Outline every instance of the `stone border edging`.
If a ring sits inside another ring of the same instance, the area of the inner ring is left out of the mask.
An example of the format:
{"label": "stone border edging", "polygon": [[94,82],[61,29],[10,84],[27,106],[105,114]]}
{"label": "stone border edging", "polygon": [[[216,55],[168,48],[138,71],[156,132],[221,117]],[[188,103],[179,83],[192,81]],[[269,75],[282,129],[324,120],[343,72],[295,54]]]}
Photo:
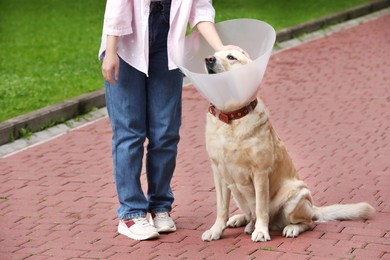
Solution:
{"label": "stone border edging", "polygon": [[99,90],[91,93],[84,94],[80,96],[66,101],[62,103],[49,106],[8,120],[0,124],[0,145],[3,145],[21,137],[20,130],[24,128],[32,132],[38,131],[53,122],[63,122],[89,112],[94,108],[105,107],[105,97],[104,90]]}
{"label": "stone border edging", "polygon": [[[53,105],[7,120],[0,124],[0,145],[8,143],[21,137],[20,130],[25,129],[32,132],[36,132],[53,122],[62,122],[84,114],[90,111],[94,108],[100,108],[105,106],[105,95],[104,90],[99,90],[94,92],[81,95],[81,96],[68,100],[62,103]],[[359,17],[386,8],[390,6],[390,0],[380,0],[337,13],[311,21],[295,26],[278,31],[276,41],[281,42],[291,39],[303,33],[310,33],[321,29],[328,25],[332,25]]]}

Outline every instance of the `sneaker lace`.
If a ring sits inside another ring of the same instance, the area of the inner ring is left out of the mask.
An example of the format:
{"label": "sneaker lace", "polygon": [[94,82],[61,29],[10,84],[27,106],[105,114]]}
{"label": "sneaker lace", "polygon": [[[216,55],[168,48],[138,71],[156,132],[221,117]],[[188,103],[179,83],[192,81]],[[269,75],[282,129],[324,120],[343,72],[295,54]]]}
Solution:
{"label": "sneaker lace", "polygon": [[168,213],[166,212],[157,212],[159,213],[155,213],[155,218],[157,218],[161,220],[168,220],[170,218]]}
{"label": "sneaker lace", "polygon": [[140,218],[135,218],[133,219],[134,223],[139,224],[143,226],[150,225],[149,223],[145,217],[138,217]]}

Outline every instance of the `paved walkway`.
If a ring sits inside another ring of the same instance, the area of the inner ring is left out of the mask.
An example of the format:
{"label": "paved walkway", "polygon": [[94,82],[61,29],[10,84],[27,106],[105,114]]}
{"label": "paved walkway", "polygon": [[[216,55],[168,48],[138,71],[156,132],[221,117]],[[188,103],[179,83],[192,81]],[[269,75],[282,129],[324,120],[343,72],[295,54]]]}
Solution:
{"label": "paved walkway", "polygon": [[313,229],[294,239],[282,237],[279,232],[271,232],[272,241],[264,243],[253,243],[241,228],[226,230],[221,241],[201,242],[200,235],[213,224],[215,216],[215,197],[212,175],[204,144],[204,123],[208,104],[192,86],[184,89],[182,140],[180,144],[177,169],[172,184],[176,199],[172,215],[177,224],[178,231],[155,240],[139,242],[117,235],[115,210],[117,203],[113,182],[110,144],[111,132],[107,117],[79,129],[0,160],[0,259],[254,259],[390,259],[390,160],[390,14],[377,19],[320,39],[274,54],[271,58],[260,93],[268,105],[274,126],[285,143],[303,179],[309,184],[317,205],[367,201],[377,209],[376,217],[367,221],[337,221],[316,224]]}

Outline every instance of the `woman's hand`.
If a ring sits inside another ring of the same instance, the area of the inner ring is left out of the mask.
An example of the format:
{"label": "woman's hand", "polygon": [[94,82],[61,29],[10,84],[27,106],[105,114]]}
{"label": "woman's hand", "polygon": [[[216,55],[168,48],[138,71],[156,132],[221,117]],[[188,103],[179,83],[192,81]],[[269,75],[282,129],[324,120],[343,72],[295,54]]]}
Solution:
{"label": "woman's hand", "polygon": [[[115,85],[119,75],[119,59],[117,53],[110,53],[106,52],[103,61],[102,68],[102,72],[104,79],[110,83],[110,84]],[[114,79],[113,77],[114,74]]]}
{"label": "woman's hand", "polygon": [[250,58],[249,54],[244,50],[238,46],[232,45],[224,45],[219,49],[216,51],[227,50],[236,50],[242,53],[249,58]]}
{"label": "woman's hand", "polygon": [[237,46],[233,45],[223,45],[223,44],[216,30],[214,23],[208,22],[200,22],[197,24],[197,28],[199,31],[209,44],[215,51],[228,50],[237,50],[241,52],[249,58],[250,58],[248,53],[241,48]]}
{"label": "woman's hand", "polygon": [[[106,47],[105,56],[103,60],[102,69],[103,78],[111,84],[115,85],[119,75],[119,58],[117,54],[117,45],[118,37],[109,35],[107,37],[107,43]],[[113,77],[114,74],[114,79]]]}

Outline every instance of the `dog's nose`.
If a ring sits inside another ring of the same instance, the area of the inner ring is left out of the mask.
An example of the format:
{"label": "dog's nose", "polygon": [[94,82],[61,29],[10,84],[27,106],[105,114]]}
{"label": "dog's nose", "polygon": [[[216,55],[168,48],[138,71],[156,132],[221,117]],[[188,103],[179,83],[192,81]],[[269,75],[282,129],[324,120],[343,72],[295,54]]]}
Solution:
{"label": "dog's nose", "polygon": [[216,60],[217,59],[213,56],[208,56],[210,57],[206,57],[205,60],[206,64],[214,64]]}

